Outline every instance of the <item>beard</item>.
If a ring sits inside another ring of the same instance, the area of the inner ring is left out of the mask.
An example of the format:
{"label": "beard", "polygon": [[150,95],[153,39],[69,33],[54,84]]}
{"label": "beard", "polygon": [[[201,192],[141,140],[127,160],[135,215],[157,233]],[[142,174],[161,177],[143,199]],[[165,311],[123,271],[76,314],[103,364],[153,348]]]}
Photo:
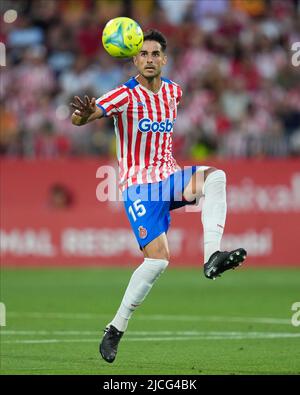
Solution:
{"label": "beard", "polygon": [[153,69],[155,70],[145,70],[145,68],[141,74],[144,78],[148,79],[152,79],[157,77],[161,74],[161,70]]}

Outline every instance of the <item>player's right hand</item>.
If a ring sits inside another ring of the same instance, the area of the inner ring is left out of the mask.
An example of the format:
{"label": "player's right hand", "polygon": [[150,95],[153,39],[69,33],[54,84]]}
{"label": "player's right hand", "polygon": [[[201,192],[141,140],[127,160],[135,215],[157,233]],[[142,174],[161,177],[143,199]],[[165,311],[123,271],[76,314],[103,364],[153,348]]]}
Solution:
{"label": "player's right hand", "polygon": [[75,96],[74,98],[74,102],[71,102],[70,105],[75,109],[74,113],[79,116],[83,118],[87,118],[96,111],[96,99],[93,97],[91,100],[86,94],[83,101],[82,101],[79,96]]}

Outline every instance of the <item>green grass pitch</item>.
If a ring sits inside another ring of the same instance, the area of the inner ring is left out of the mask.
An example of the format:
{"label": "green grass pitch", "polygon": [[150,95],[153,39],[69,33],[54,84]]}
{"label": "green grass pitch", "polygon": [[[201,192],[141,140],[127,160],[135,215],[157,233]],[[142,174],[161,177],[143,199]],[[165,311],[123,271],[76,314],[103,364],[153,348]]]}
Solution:
{"label": "green grass pitch", "polygon": [[300,268],[272,269],[244,268],[226,273],[215,281],[205,279],[200,268],[169,268],[159,279],[141,307],[136,311],[120,344],[118,355],[113,364],[108,364],[101,359],[98,353],[98,345],[105,325],[114,315],[132,272],[134,268],[69,268],[1,269],[1,300],[6,306],[6,326],[1,328],[1,374],[96,374],[105,375],[148,374],[200,375],[261,374],[300,374],[300,326],[292,326],[291,319],[294,313],[291,309],[293,302],[300,302]]}

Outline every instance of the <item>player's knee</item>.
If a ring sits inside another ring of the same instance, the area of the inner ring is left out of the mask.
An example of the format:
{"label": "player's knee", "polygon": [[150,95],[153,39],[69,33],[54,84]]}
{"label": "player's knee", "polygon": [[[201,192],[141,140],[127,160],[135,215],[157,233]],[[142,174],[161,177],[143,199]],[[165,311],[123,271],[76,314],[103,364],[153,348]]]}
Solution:
{"label": "player's knee", "polygon": [[170,258],[170,255],[169,250],[163,247],[161,248],[157,248],[149,253],[144,253],[146,258],[161,260],[165,260],[165,261],[169,262]]}
{"label": "player's knee", "polygon": [[167,267],[169,263],[170,262],[166,259],[159,258],[161,259],[153,258],[144,258],[146,259],[148,263],[152,264],[152,262],[154,267],[154,264],[156,268],[159,273],[160,273],[164,272]]}
{"label": "player's knee", "polygon": [[216,168],[210,168],[206,170],[206,172],[210,172],[205,174],[205,180],[202,191],[205,196],[205,194],[207,189],[210,185],[214,185],[216,183],[220,183],[224,184],[225,187],[226,185],[226,175],[224,171]]}
{"label": "player's knee", "polygon": [[209,175],[215,173],[213,172],[219,171],[219,169],[215,167],[209,167],[205,170],[204,171],[204,180],[206,180]]}
{"label": "player's knee", "polygon": [[170,256],[169,251],[159,251],[156,253],[154,253],[152,258],[155,259],[159,259],[164,260],[169,262],[170,258]]}
{"label": "player's knee", "polygon": [[218,169],[214,167],[210,167],[209,169],[205,170],[204,174],[204,178],[206,182],[208,177],[208,175],[210,180],[217,181],[225,182],[226,184],[226,173],[222,170]]}

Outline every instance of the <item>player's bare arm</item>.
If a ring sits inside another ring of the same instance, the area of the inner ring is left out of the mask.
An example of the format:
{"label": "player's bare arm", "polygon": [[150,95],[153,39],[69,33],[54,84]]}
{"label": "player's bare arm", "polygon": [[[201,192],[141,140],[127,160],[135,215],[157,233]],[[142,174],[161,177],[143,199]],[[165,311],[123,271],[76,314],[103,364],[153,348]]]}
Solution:
{"label": "player's bare arm", "polygon": [[95,98],[90,99],[86,94],[82,101],[79,96],[74,96],[74,101],[70,103],[71,107],[75,110],[72,115],[72,124],[79,126],[83,125],[100,118],[104,116],[103,110],[97,107]]}

